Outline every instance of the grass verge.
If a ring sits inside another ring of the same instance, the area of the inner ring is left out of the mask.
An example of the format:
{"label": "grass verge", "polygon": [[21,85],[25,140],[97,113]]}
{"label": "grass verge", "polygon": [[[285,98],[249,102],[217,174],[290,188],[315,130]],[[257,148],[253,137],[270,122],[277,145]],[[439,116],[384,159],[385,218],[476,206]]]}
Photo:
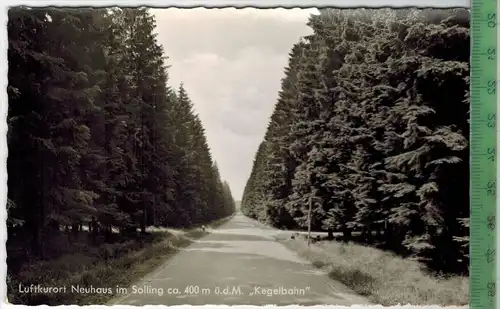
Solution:
{"label": "grass verge", "polygon": [[[138,245],[136,240],[125,243],[99,246],[99,248],[90,248],[86,247],[76,253],[65,255],[56,260],[36,263],[26,267],[14,278],[8,278],[7,282],[9,302],[14,304],[31,305],[89,305],[104,304],[115,297],[114,290],[116,286],[128,287],[140,278],[153,271],[174,255],[182,248],[187,246],[197,239],[208,234],[197,226],[174,233],[162,231],[155,231],[148,234],[142,241],[142,245]],[[66,287],[66,292],[48,293],[21,293],[19,285],[28,288],[32,284],[47,287]],[[70,291],[72,286],[86,288],[112,289],[113,293],[97,293],[93,292],[85,293],[78,293]],[[232,216],[215,221],[209,224],[211,228],[215,228],[227,222]]]}
{"label": "grass verge", "polygon": [[421,305],[460,306],[469,304],[469,277],[456,276],[447,278],[432,276],[425,271],[420,263],[412,260],[404,259],[391,253],[374,248],[348,243],[322,241],[313,244],[308,248],[306,239],[284,239],[276,239],[288,248],[309,261],[316,267],[328,272],[329,277],[344,284],[359,294],[367,298],[374,303],[386,306],[405,305]]}

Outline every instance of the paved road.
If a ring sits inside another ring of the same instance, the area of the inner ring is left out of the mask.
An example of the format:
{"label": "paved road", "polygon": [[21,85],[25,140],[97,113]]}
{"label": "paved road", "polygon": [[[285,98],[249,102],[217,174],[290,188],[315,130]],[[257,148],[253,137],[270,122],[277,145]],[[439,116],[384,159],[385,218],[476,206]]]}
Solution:
{"label": "paved road", "polygon": [[264,305],[268,304],[281,305],[337,305],[370,304],[367,300],[357,295],[338,282],[332,281],[323,273],[272,239],[279,231],[269,228],[238,213],[235,217],[220,227],[181,251],[152,273],[128,288],[128,294],[113,300],[110,304],[118,304],[139,306],[144,305],[203,305],[207,304],[238,305]]}

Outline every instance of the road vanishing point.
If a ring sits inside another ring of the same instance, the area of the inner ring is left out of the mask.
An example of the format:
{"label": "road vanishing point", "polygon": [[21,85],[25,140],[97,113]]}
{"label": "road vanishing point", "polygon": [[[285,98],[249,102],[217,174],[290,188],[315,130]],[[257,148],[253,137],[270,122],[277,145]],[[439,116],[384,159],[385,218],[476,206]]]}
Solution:
{"label": "road vanishing point", "polygon": [[138,306],[147,305],[308,305],[336,305],[371,304],[368,300],[360,296],[339,282],[331,280],[326,273],[304,260],[275,240],[274,236],[284,232],[262,225],[238,212],[232,219],[177,253],[154,271],[132,285],[122,290],[122,294],[111,300],[109,304]]}

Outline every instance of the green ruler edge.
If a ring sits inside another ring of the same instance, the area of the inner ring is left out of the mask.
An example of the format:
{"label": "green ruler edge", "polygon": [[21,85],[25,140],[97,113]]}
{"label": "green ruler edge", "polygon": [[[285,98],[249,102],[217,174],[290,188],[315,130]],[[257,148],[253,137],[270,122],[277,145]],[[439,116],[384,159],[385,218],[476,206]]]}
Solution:
{"label": "green ruler edge", "polygon": [[471,161],[470,170],[470,203],[471,207],[470,226],[470,305],[471,309],[500,309],[497,305],[497,266],[496,247],[497,239],[496,235],[497,229],[497,181],[497,165],[500,158],[497,139],[497,131],[499,126],[497,122],[498,86],[497,66],[499,49],[497,44],[498,40],[498,0],[472,0],[471,7],[471,91],[470,95],[471,111],[470,136]]}

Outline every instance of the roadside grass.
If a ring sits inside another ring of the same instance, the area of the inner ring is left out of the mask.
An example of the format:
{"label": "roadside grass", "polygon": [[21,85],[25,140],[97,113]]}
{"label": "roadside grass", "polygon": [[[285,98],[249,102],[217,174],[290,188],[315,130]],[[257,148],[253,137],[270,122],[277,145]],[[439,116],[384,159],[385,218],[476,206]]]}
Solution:
{"label": "roadside grass", "polygon": [[[25,266],[14,278],[7,277],[8,295],[9,303],[25,305],[93,305],[104,304],[115,297],[116,286],[125,287],[129,286],[164,263],[181,249],[189,245],[194,241],[210,233],[201,231],[198,225],[188,229],[178,230],[174,233],[163,231],[152,231],[139,240],[130,240],[124,243],[110,244],[104,244],[98,247],[81,246],[83,248],[76,248],[75,253],[64,255],[54,261],[40,262]],[[47,287],[66,287],[66,292],[52,293],[20,293],[19,284],[28,288],[31,284]],[[112,293],[79,293],[71,291],[71,286],[79,286],[87,289],[91,287],[105,289],[111,288]],[[233,217],[231,216],[213,222],[209,224],[213,228],[220,226]]]}
{"label": "roadside grass", "polygon": [[341,282],[359,294],[367,298],[374,303],[385,306],[406,305],[423,305],[458,306],[469,305],[469,277],[457,276],[447,278],[434,276],[426,272],[422,265],[415,261],[402,258],[392,253],[374,248],[351,243],[345,243],[333,241],[322,241],[311,244],[308,248],[306,239],[291,239],[277,238],[277,240],[288,248],[309,261],[316,267],[325,270],[332,279]]}

